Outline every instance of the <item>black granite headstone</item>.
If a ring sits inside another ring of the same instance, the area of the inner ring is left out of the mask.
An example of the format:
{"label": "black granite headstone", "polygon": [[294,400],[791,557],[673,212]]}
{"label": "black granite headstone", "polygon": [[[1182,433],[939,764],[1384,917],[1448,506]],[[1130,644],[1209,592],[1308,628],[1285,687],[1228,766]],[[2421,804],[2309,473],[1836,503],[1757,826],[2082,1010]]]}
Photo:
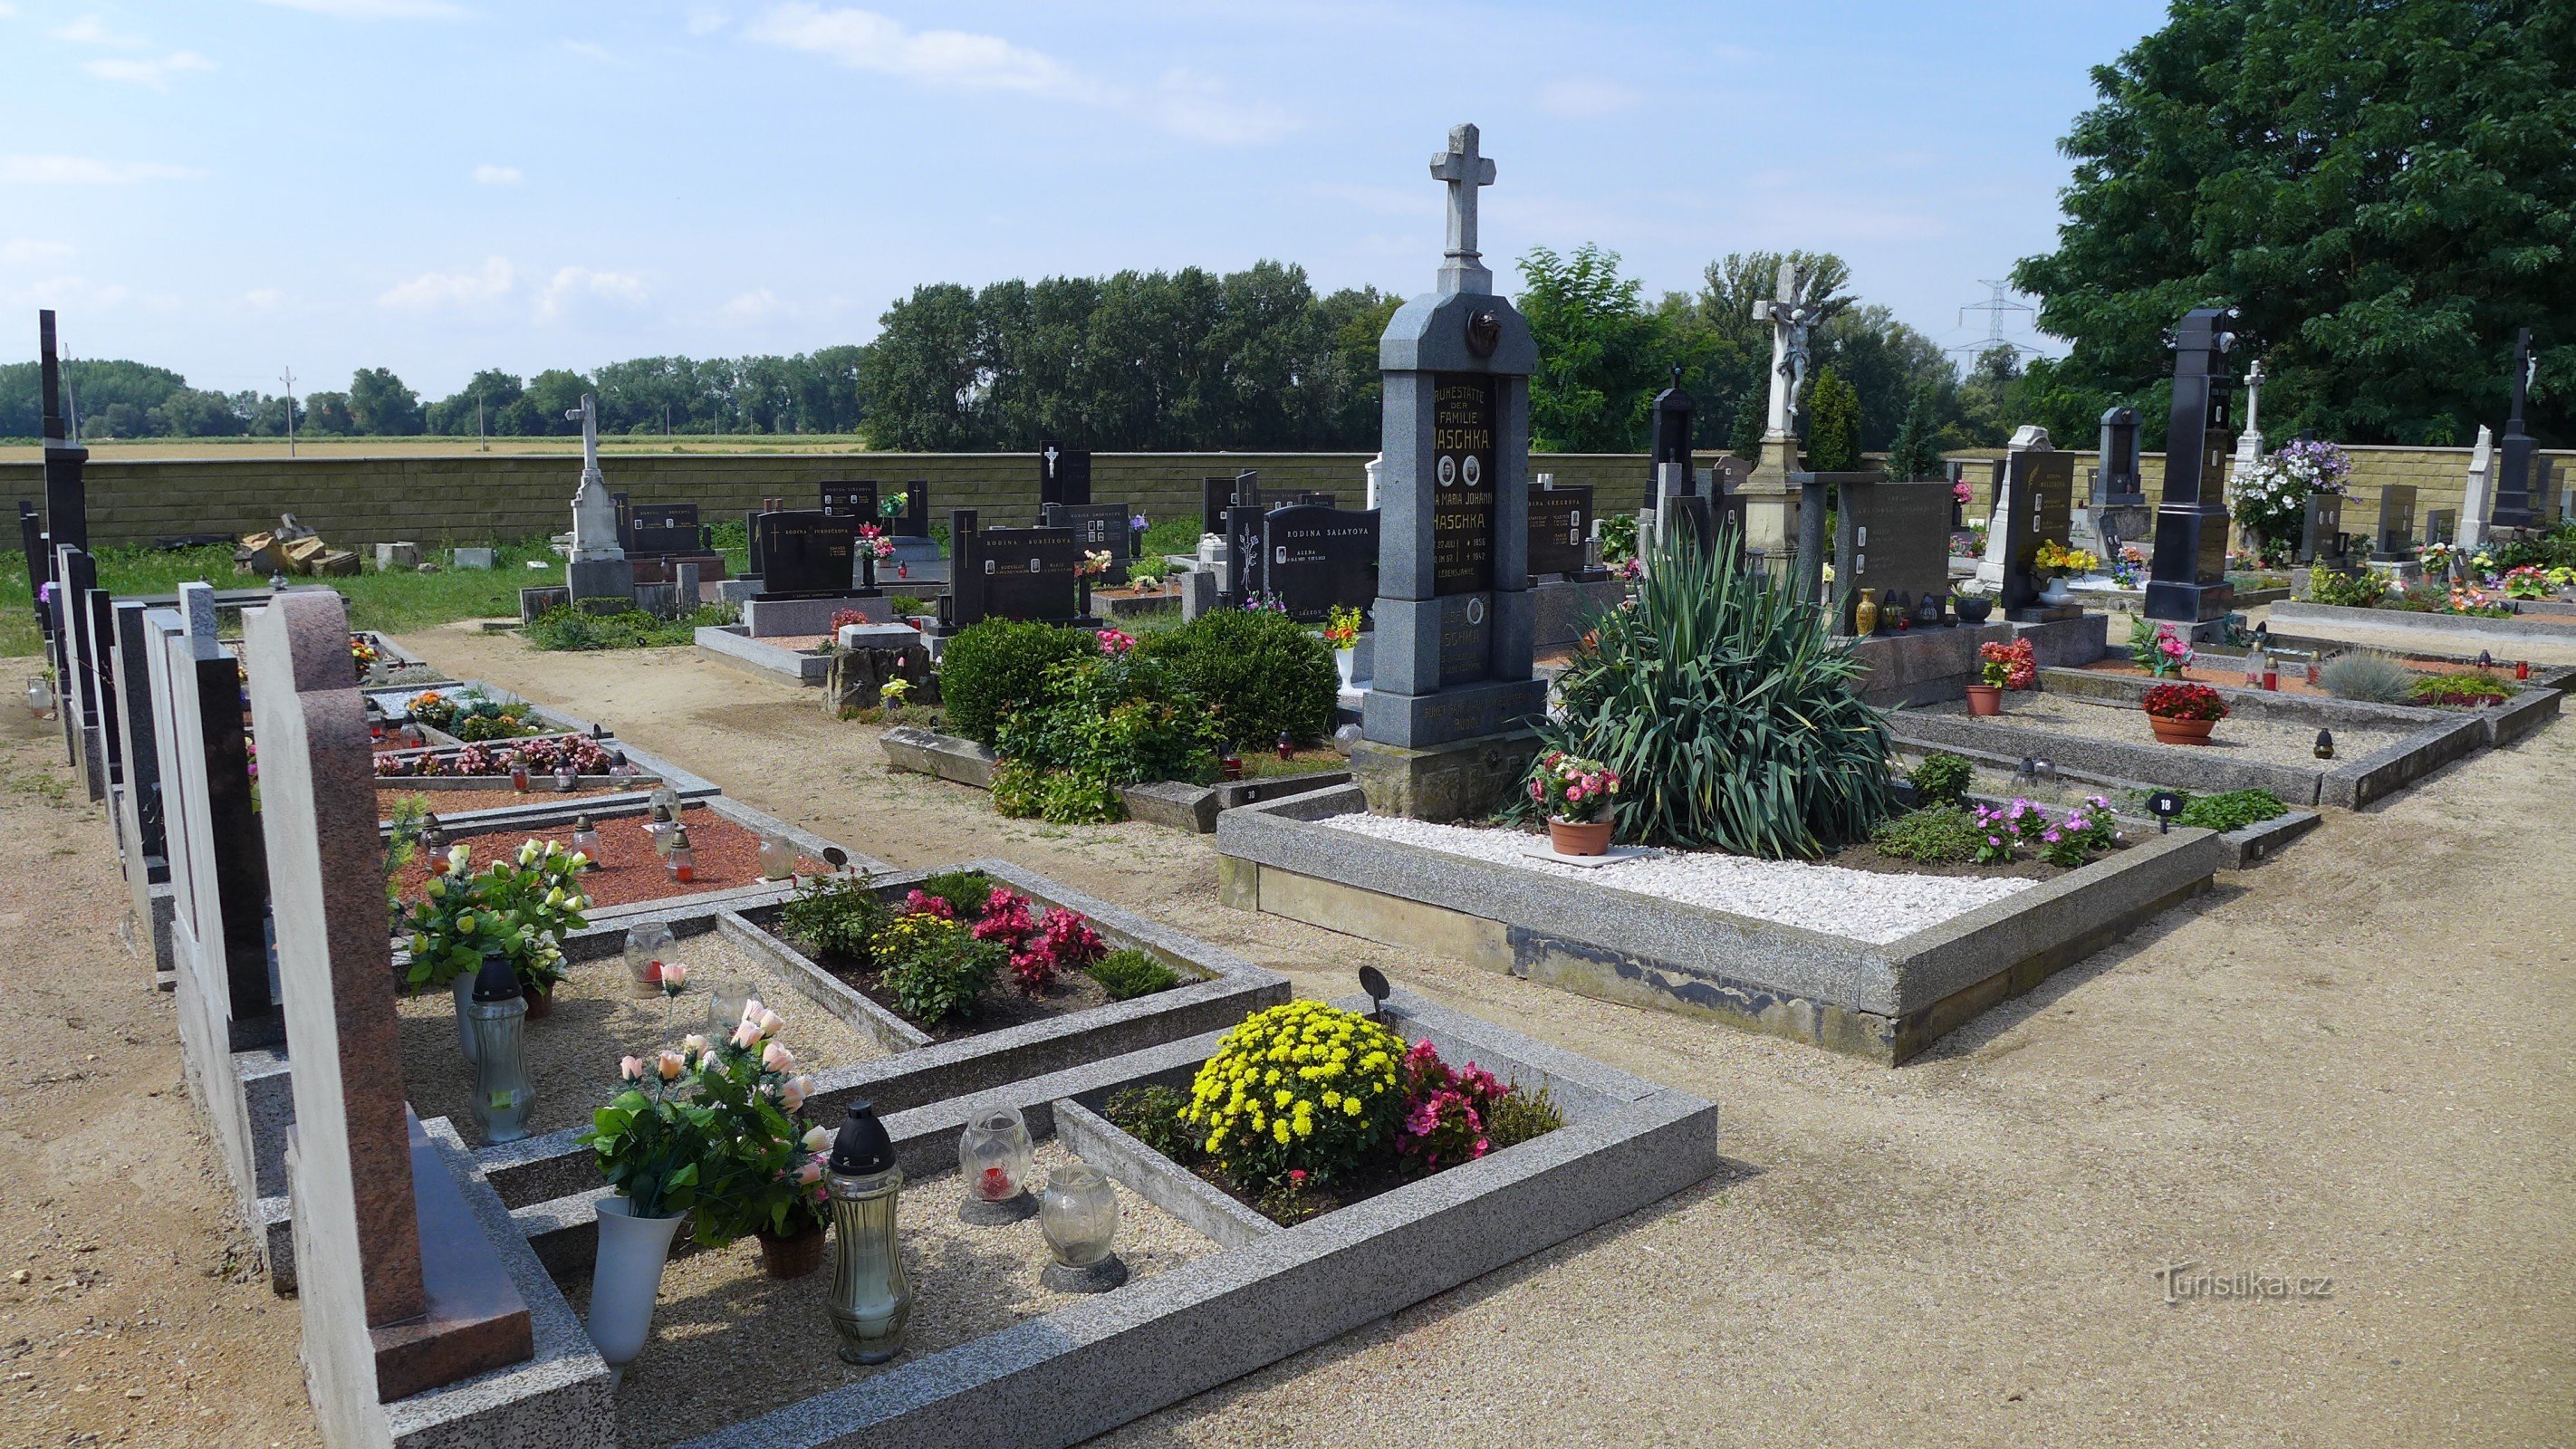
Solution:
{"label": "black granite headstone", "polygon": [[1499,514],[1496,492],[1495,407],[1493,379],[1483,374],[1447,373],[1434,378],[1432,534],[1434,543],[1434,596],[1484,592],[1495,588],[1496,525]]}
{"label": "black granite headstone", "polygon": [[1049,504],[1086,505],[1091,504],[1092,458],[1088,450],[1066,448],[1053,439],[1043,439],[1038,452],[1041,508]]}
{"label": "black granite headstone", "polygon": [[878,484],[872,480],[826,482],[819,485],[819,504],[821,511],[828,515],[850,517],[860,523],[880,525]]}
{"label": "black granite headstone", "polygon": [[2378,561],[2391,562],[2410,560],[2415,556],[2414,532],[2417,491],[2414,485],[2392,484],[2383,486],[2379,499],[2378,520],[2374,538],[2373,558]]}
{"label": "black granite headstone", "polygon": [[2342,528],[2343,495],[2330,493],[2310,493],[2304,503],[2301,539],[2297,561],[2301,565],[2339,568],[2347,562],[2347,551]]}
{"label": "black granite headstone", "polygon": [[2424,517],[2424,542],[2426,546],[2449,545],[2457,542],[2459,509],[2438,508],[2425,511]]}
{"label": "black granite headstone", "polygon": [[1133,558],[1135,531],[1130,527],[1131,511],[1125,504],[1046,504],[1041,507],[1040,526],[1068,529],[1086,551],[1106,551],[1112,556],[1113,572]]}
{"label": "black granite headstone", "polygon": [[624,547],[630,558],[651,558],[707,552],[697,504],[640,505],[629,510]]}
{"label": "black granite headstone", "polygon": [[2235,382],[2224,361],[2234,345],[2234,308],[2198,308],[2185,315],[2175,330],[2175,366],[2168,426],[2164,482],[2143,609],[2144,616],[2197,626],[2223,619],[2235,600],[2224,571],[2230,520],[2225,495],[2226,461],[2234,440],[2230,404]]}
{"label": "black granite headstone", "polygon": [[1264,585],[1290,617],[1303,621],[1321,620],[1335,607],[1367,610],[1376,598],[1379,550],[1379,514],[1377,510],[1343,511],[1316,505],[1291,505],[1271,510],[1261,516],[1260,554]]}
{"label": "black granite headstone", "polygon": [[[892,534],[897,538],[924,539],[930,538],[930,491],[926,480],[915,479],[906,483],[900,496],[901,510],[890,517]],[[896,502],[893,497],[880,504],[880,512],[884,510],[885,503]]]}
{"label": "black granite headstone", "polygon": [[1262,547],[1262,518],[1265,510],[1257,506],[1240,506],[1227,509],[1221,524],[1224,550],[1226,588],[1220,597],[1223,603],[1239,607],[1267,592],[1266,557]]}
{"label": "black granite headstone", "polygon": [[[1678,464],[1687,471],[1692,467],[1692,432],[1695,400],[1680,384],[1681,369],[1677,366],[1672,369],[1672,384],[1653,399],[1653,441],[1644,507],[1656,507],[1656,480],[1665,464]],[[1542,572],[1534,562],[1529,571],[1534,575]]]}
{"label": "black granite headstone", "polygon": [[1548,489],[1533,486],[1528,489],[1528,513],[1527,572],[1533,579],[1546,575],[1572,576],[1588,568],[1587,532],[1593,520],[1593,490],[1589,485]]}
{"label": "black granite headstone", "polygon": [[1951,486],[1946,479],[1919,481],[1859,481],[1845,475],[1838,485],[1834,550],[1836,577],[1834,604],[1838,634],[1855,632],[1855,611],[1862,590],[1873,590],[1879,603],[1882,628],[1894,628],[1893,599],[1939,599],[1948,589],[1949,529]]}
{"label": "black granite headstone", "polygon": [[51,551],[41,518],[30,502],[21,499],[18,504],[22,543],[30,592],[31,606],[40,630],[40,638],[50,639],[52,624],[50,613],[43,602],[43,586],[50,578]]}
{"label": "black granite headstone", "polygon": [[1998,604],[2007,616],[2038,608],[2038,596],[2044,586],[2032,560],[2044,541],[2070,542],[2073,453],[2055,449],[2017,448],[2006,459],[2010,471],[2003,487],[2011,510],[2000,522],[2004,528],[2004,573]]}
{"label": "black granite headstone", "polygon": [[2521,328],[2518,333],[2513,363],[2512,408],[2498,447],[2496,481],[2490,520],[2496,529],[2547,528],[2553,519],[2533,507],[2533,464],[2537,442],[2527,430],[2524,416],[2527,387],[2533,373],[2530,328]]}
{"label": "black granite headstone", "polygon": [[1257,471],[1248,471],[1228,477],[1203,477],[1202,534],[1222,534],[1226,531],[1225,516],[1228,509],[1239,507],[1258,507],[1260,501]]}
{"label": "black granite headstone", "polygon": [[1070,530],[1044,527],[981,529],[974,509],[951,512],[952,581],[942,606],[942,626],[953,631],[992,617],[1069,624],[1081,620],[1079,565],[1083,550]]}
{"label": "black granite headstone", "polygon": [[758,597],[766,599],[816,598],[849,594],[852,589],[856,519],[814,511],[786,510],[755,514],[753,533],[762,568],[762,592]]}

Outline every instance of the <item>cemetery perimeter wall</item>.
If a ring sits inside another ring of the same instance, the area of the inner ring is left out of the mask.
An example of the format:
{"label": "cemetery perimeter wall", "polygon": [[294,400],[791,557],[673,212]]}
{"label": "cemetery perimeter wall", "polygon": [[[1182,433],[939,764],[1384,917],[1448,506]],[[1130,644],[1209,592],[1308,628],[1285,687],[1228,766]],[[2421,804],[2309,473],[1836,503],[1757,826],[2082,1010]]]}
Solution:
{"label": "cemetery perimeter wall", "polygon": [[[91,539],[99,546],[144,544],[185,534],[255,532],[289,511],[342,547],[408,540],[428,545],[481,543],[559,533],[566,528],[579,463],[562,452],[269,458],[121,458],[102,448],[87,466]],[[696,503],[709,523],[738,515],[774,496],[810,508],[820,482],[874,479],[890,491],[915,478],[930,482],[935,519],[960,506],[980,509],[985,526],[1035,522],[1038,467],[1035,454],[760,453],[609,454],[602,462],[611,486],[641,504]],[[1096,453],[1093,492],[1097,501],[1124,501],[1154,520],[1199,513],[1203,478],[1257,469],[1267,491],[1324,489],[1359,507],[1368,453]],[[2469,449],[2355,445],[2346,527],[2367,532],[2385,483],[2417,486],[2417,515],[2462,506]],[[1649,469],[1644,454],[1532,454],[1530,473],[1551,472],[1563,486],[1594,485],[1599,512],[1628,511],[1642,503]],[[0,461],[0,500],[44,498],[40,462]],[[2161,500],[2163,456],[2141,458],[2147,493]],[[1991,509],[1990,482],[1980,468],[1971,471],[1978,515]],[[2001,448],[1949,453],[1955,459],[1999,458]],[[2550,451],[2564,473],[2576,468],[2576,452]],[[2077,467],[2091,468],[2097,455],[2083,449]]]}

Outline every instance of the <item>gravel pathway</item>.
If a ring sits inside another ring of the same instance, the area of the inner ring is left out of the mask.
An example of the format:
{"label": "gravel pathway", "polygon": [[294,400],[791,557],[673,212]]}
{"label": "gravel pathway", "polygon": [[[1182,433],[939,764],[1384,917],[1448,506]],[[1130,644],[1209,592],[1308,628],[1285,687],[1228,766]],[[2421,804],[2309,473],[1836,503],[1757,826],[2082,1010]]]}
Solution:
{"label": "gravel pathway", "polygon": [[1579,880],[1881,945],[2036,885],[2024,879],[1900,875],[1799,862],[1769,861],[1710,852],[1655,851],[1629,861],[1593,868],[1566,866],[1524,853],[1539,837],[1508,830],[1439,824],[1362,814],[1332,817],[1323,823],[1344,830],[1567,879]]}
{"label": "gravel pathway", "polygon": [[[2153,747],[2158,745],[2142,709],[2132,704],[2101,704],[2043,692],[2006,692],[2002,715],[1992,722],[2038,731],[2056,731],[2091,739]],[[2161,748],[2207,750],[2226,758],[2314,768],[2315,725],[2264,721],[2240,712],[2220,721],[2206,745],[2174,745]],[[2406,737],[2398,732],[2337,725],[2334,729],[2339,761],[2358,759]],[[1913,708],[1909,713],[1966,716],[1964,700]]]}

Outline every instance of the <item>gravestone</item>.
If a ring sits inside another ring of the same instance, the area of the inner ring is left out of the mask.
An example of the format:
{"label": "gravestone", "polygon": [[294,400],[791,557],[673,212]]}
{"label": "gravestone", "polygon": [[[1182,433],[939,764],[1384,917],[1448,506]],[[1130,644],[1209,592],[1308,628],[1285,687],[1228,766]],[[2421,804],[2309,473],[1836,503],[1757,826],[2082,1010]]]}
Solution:
{"label": "gravestone", "polygon": [[2466,542],[2460,537],[2460,511],[2456,509],[2438,508],[2425,511],[2423,525],[2424,533],[2423,542],[2428,547],[2462,544]]}
{"label": "gravestone", "polygon": [[1070,530],[1043,527],[982,529],[975,509],[951,510],[951,585],[941,604],[937,633],[946,636],[989,618],[1029,620],[1070,625],[1094,623],[1084,617],[1081,581],[1076,571],[1083,551]]}
{"label": "gravestone", "polygon": [[2074,454],[2053,448],[2044,429],[2027,425],[2017,431],[2007,455],[1988,538],[1987,555],[1977,568],[1977,581],[1994,594],[2006,618],[2018,622],[2037,622],[2080,616],[2080,605],[2048,606],[2038,601],[2045,584],[2032,562],[2042,542],[2070,543]]}
{"label": "gravestone", "polygon": [[2167,439],[2164,485],[2143,612],[2146,617],[2188,624],[2195,638],[2206,639],[2229,611],[2235,597],[2224,572],[2229,524],[2223,477],[2230,436],[2230,380],[2223,363],[2235,340],[2225,326],[2235,320],[2234,308],[2200,308],[2188,313],[2176,328],[2176,361]]}
{"label": "gravestone", "polygon": [[2231,484],[2247,470],[2260,463],[2264,454],[2264,438],[2259,426],[2259,396],[2265,377],[2261,361],[2257,359],[2248,368],[2243,382],[2245,399],[2243,425],[2238,435],[2228,474]]}
{"label": "gravestone", "polygon": [[[1649,476],[1642,508],[1657,508],[1661,489],[1658,480],[1666,467],[1678,465],[1687,477],[1693,462],[1692,432],[1695,400],[1681,385],[1681,367],[1672,367],[1671,384],[1655,396],[1652,407],[1653,425]],[[1532,573],[1543,572],[1533,565]]]}
{"label": "gravestone", "polygon": [[1236,507],[1257,508],[1260,502],[1257,471],[1248,471],[1229,477],[1203,477],[1203,500],[1202,513],[1203,535],[1223,535],[1226,531],[1225,517],[1228,510]]}
{"label": "gravestone", "polygon": [[753,534],[761,564],[762,588],[756,599],[819,599],[850,594],[854,577],[855,519],[816,511],[784,510],[755,514]]}
{"label": "gravestone", "polygon": [[156,736],[165,731],[173,742],[162,763],[177,773],[163,790],[176,909],[174,968],[193,975],[195,996],[227,1052],[276,1044],[285,1029],[272,982],[268,944],[270,887],[265,875],[265,822],[253,803],[249,750],[241,719],[239,674],[235,658],[218,644],[214,590],[194,581],[180,586],[178,607],[157,642],[164,656],[153,684]]}
{"label": "gravestone", "polygon": [[1051,438],[1041,442],[1038,455],[1041,511],[1049,504],[1081,506],[1091,504],[1092,459],[1089,451],[1064,447]]}
{"label": "gravestone", "polygon": [[2336,570],[2347,570],[2351,562],[2342,525],[2343,495],[2328,493],[2311,493],[2305,501],[2301,537],[2297,562],[2304,566],[2321,566]]}
{"label": "gravestone", "polygon": [[1133,514],[1126,504],[1042,504],[1039,521],[1042,526],[1069,530],[1086,552],[1107,552],[1113,561],[1108,580],[1123,583],[1126,564],[1133,559],[1136,534],[1129,524]]}
{"label": "gravestone", "polygon": [[[2495,505],[2496,464],[2493,434],[2487,426],[2481,424],[2474,444],[2465,482],[2463,507],[2454,514],[2459,524],[2454,536],[2439,540],[2474,547],[2487,542],[2487,520]],[[2436,541],[2428,533],[2427,543]],[[2432,514],[2427,513],[2428,529]]]}
{"label": "gravestone", "polygon": [[1593,490],[1590,486],[1531,487],[1527,495],[1526,571],[1533,579],[1549,575],[1571,578],[1592,572],[1587,542],[1593,519]]}
{"label": "gravestone", "polygon": [[295,1248],[307,1375],[328,1442],[352,1444],[382,1437],[382,1405],[534,1356],[530,1313],[489,1240],[405,1104],[369,733],[348,652],[346,605],[335,592],[288,593],[244,616],[244,652],[256,731],[263,745],[262,804],[275,826],[265,835],[265,863],[274,901],[296,1119],[292,1155]]}
{"label": "gravestone", "polygon": [[1368,611],[1378,591],[1380,515],[1377,511],[1345,511],[1318,505],[1288,505],[1260,514],[1258,547],[1264,587],[1293,619],[1308,622],[1323,620],[1336,607]]}
{"label": "gravestone", "polygon": [[1223,562],[1221,602],[1230,607],[1242,607],[1268,593],[1266,558],[1262,546],[1261,521],[1266,509],[1249,505],[1227,508],[1222,522]]}
{"label": "gravestone", "polygon": [[2511,410],[2500,446],[2494,485],[2492,527],[2506,529],[2545,528],[2553,519],[2546,509],[2533,507],[2533,463],[2536,441],[2526,430],[2524,414],[2527,390],[2535,372],[2530,328],[2519,328],[2513,366]]}
{"label": "gravestone", "polygon": [[621,543],[617,506],[608,489],[599,465],[596,396],[584,393],[580,407],[566,411],[565,418],[582,422],[585,462],[573,502],[572,547],[567,564],[566,585],[576,607],[596,599],[612,607],[631,607],[635,576]]}
{"label": "gravestone", "polygon": [[879,487],[874,480],[826,482],[819,485],[819,508],[826,515],[851,517],[858,522],[882,526],[884,521],[879,517]]}
{"label": "gravestone", "polygon": [[660,504],[630,509],[626,549],[629,556],[657,557],[701,554],[708,551],[696,504]]}
{"label": "gravestone", "polygon": [[2124,546],[2149,540],[2153,526],[2153,509],[2144,491],[2140,459],[2139,433],[2140,417],[2135,409],[2123,406],[2107,409],[2100,417],[2099,451],[2086,511],[2072,535],[2074,542],[2099,554],[2108,562],[2117,561]]}
{"label": "gravestone", "polygon": [[1536,609],[1527,574],[1528,379],[1538,360],[1529,327],[1509,302],[1495,293],[1477,244],[1478,192],[1495,179],[1494,163],[1480,155],[1478,128],[1464,124],[1430,168],[1448,188],[1447,245],[1434,292],[1409,300],[1391,319],[1381,339],[1385,462],[1381,470],[1381,551],[1373,685],[1362,701],[1363,744],[1352,757],[1372,809],[1436,819],[1482,813],[1518,781],[1536,747],[1526,727],[1544,711],[1546,684],[1532,675]]}
{"label": "gravestone", "polygon": [[2417,491],[2413,485],[2391,484],[2383,486],[2379,497],[2377,526],[2375,531],[2372,561],[2395,563],[2411,561],[2415,556],[2414,532]]}
{"label": "gravestone", "polygon": [[930,538],[930,491],[926,480],[917,479],[906,483],[903,492],[886,503],[901,502],[901,508],[888,516],[895,536],[899,539],[917,539],[926,540]]}
{"label": "gravestone", "polygon": [[40,632],[40,639],[50,644],[53,620],[45,603],[44,586],[50,579],[50,547],[41,516],[28,500],[18,500],[22,547],[30,594],[30,604]]}
{"label": "gravestone", "polygon": [[42,451],[46,495],[45,530],[47,580],[57,585],[45,632],[55,670],[58,694],[64,701],[57,712],[67,757],[78,768],[84,765],[87,738],[79,711],[69,706],[73,693],[70,642],[64,622],[72,616],[64,591],[69,582],[62,571],[60,550],[67,548],[86,553],[87,531],[84,469],[88,451],[68,440],[63,407],[55,312],[49,309],[39,311],[39,332]]}
{"label": "gravestone", "polygon": [[2564,519],[2571,501],[2562,491],[2562,480],[2556,459],[2534,458],[2535,485],[2530,499],[2535,527],[2546,527]]}
{"label": "gravestone", "polygon": [[113,698],[124,734],[122,777],[117,795],[117,832],[138,941],[149,941],[157,970],[171,970],[166,922],[157,921],[152,885],[166,885],[169,875],[164,830],[159,748],[153,715],[154,698],[149,651],[155,644],[146,625],[147,604],[122,600],[113,605]]}
{"label": "gravestone", "polygon": [[[1941,598],[1948,592],[1949,520],[1953,494],[1947,480],[1891,481],[1845,476],[1840,482],[1834,550],[1836,581],[1834,607],[1838,633],[1854,634],[1856,606],[1862,589],[1874,590],[1883,606],[1901,593],[1911,599]],[[1882,619],[1893,627],[1883,608]]]}
{"label": "gravestone", "polygon": [[57,544],[55,548],[54,617],[59,660],[56,677],[58,712],[65,727],[68,755],[90,801],[105,802],[112,773],[103,702],[107,682],[98,665],[98,632],[93,629],[94,613],[106,606],[107,596],[96,586],[96,562],[85,549]]}

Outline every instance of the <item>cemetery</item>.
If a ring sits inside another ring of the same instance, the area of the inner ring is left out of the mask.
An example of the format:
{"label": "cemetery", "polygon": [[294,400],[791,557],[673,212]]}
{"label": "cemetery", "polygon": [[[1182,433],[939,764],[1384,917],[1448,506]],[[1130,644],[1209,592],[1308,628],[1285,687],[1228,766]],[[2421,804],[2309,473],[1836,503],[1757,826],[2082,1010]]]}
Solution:
{"label": "cemetery", "polygon": [[[1241,427],[1185,454],[1003,362],[1089,282],[915,294],[881,324],[977,332],[975,367],[852,348],[871,406],[957,424],[914,451],[692,453],[635,415],[625,373],[513,386],[561,449],[505,463],[535,508],[506,537],[314,506],[395,463],[288,454],[306,480],[136,515],[78,429],[83,369],[38,314],[38,450],[20,505],[26,715],[0,733],[0,822],[28,843],[9,910],[38,1058],[12,1103],[27,1244],[0,1296],[52,1443],[148,1442],[186,1394],[179,1442],[709,1449],[1474,1439],[1509,1418],[1529,1443],[1918,1440],[1932,1419],[1982,1438],[2117,1438],[2081,1395],[2174,1385],[2177,1360],[2460,1364],[2502,1352],[2475,1324],[2417,1346],[2432,1283],[2503,1292],[2451,1252],[2562,1276],[2514,1235],[2564,1216],[2537,1102],[2570,1001],[2524,906],[2563,886],[2564,694],[2576,684],[2576,502],[2533,429],[2564,415],[2565,349],[2520,324],[2472,445],[2412,414],[2352,444],[2300,421],[2359,417],[2313,373],[2327,323],[2285,338],[2259,298],[2172,284],[2148,372],[2118,390],[2084,380],[2098,357],[1979,356],[1977,446],[1927,421],[1941,389],[1857,401],[1869,334],[1833,253],[1733,254],[1653,316],[1687,342],[1595,367],[1598,253],[1532,252],[1511,294],[1481,235],[1502,169],[1466,123],[1408,181],[1443,245],[1279,368],[1373,422],[1377,450],[1280,450]],[[2332,1321],[2193,1318],[2170,1274],[2350,1272]],[[1143,375],[1160,340],[1083,338],[1083,369]],[[208,1401],[236,1377],[285,1396],[254,1428]],[[112,1332],[141,1359],[251,1364],[162,1379],[105,1363]],[[1288,382],[1210,357],[1210,374],[1289,416]],[[105,1279],[223,1309],[82,1299]],[[1709,393],[1710,356],[1742,354],[1755,385]],[[1872,1386],[1812,1403],[1819,1364]],[[1556,202],[1516,179],[1505,218]]]}

